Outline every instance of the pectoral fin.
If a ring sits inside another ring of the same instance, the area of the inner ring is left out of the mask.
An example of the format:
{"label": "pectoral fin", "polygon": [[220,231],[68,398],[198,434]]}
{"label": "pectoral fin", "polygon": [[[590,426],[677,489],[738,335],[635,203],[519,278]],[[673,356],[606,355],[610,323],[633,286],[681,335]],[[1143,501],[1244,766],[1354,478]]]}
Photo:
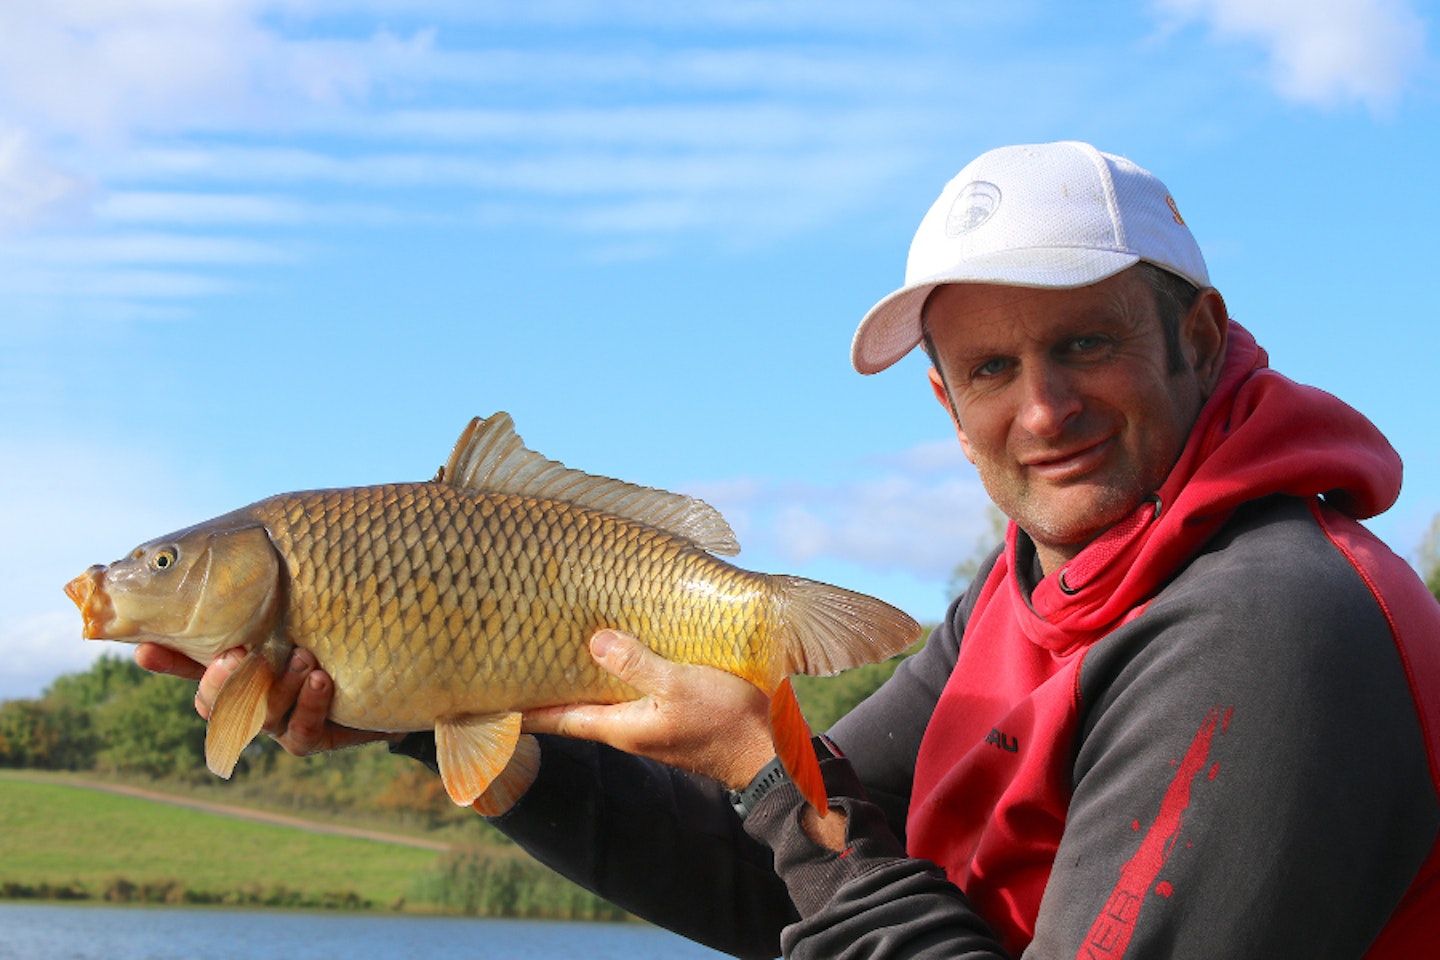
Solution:
{"label": "pectoral fin", "polygon": [[222,778],[229,779],[241,753],[260,731],[266,717],[268,693],[274,681],[274,675],[258,647],[249,652],[237,670],[226,680],[216,698],[207,727],[205,747],[207,765],[211,771]]}
{"label": "pectoral fin", "polygon": [[482,715],[472,715],[440,718],[435,729],[438,764],[443,783],[453,802],[461,806],[468,806],[475,802],[505,770],[515,752],[520,735],[521,715],[516,712]]}
{"label": "pectoral fin", "polygon": [[540,748],[534,737],[529,735],[520,735],[512,757],[502,772],[472,805],[481,815],[489,817],[497,816],[509,810],[520,797],[533,783],[538,774],[540,762]]}
{"label": "pectoral fin", "polygon": [[828,797],[819,765],[811,742],[812,734],[801,710],[789,677],[784,677],[770,700],[770,720],[773,744],[787,774],[795,783],[806,800],[824,817],[828,808]]}

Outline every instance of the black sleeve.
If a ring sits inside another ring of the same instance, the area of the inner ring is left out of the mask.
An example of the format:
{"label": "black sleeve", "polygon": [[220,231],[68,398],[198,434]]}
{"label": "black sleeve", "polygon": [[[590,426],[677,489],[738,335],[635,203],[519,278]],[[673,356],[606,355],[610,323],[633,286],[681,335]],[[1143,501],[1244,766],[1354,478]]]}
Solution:
{"label": "black sleeve", "polygon": [[788,783],[765,797],[745,823],[746,829],[775,850],[775,863],[803,917],[783,931],[784,956],[798,960],[870,960],[877,958],[906,958],[910,960],[1002,960],[1006,957],[989,927],[935,863],[909,857],[888,826],[881,808],[860,798],[863,789],[857,780],[845,781],[846,764],[825,771],[833,806],[842,809],[847,818],[845,849],[837,853],[812,842],[800,826],[805,803],[794,785]]}
{"label": "black sleeve", "polygon": [[[746,835],[722,787],[713,781],[589,742],[542,735],[539,778],[510,811],[489,821],[541,863],[635,915],[715,949],[743,958],[770,958],[780,955],[780,930],[798,917],[775,871],[771,849]],[[397,750],[430,764],[425,753],[433,751],[433,738],[425,733],[409,736]]]}

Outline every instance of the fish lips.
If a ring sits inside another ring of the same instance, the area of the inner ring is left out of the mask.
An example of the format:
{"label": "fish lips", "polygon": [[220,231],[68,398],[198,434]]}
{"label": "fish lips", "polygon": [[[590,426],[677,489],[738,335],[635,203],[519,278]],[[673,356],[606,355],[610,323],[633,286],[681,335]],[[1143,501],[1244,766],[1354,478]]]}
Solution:
{"label": "fish lips", "polygon": [[80,610],[83,622],[82,635],[85,639],[110,639],[115,636],[111,630],[115,616],[115,610],[104,587],[104,579],[108,568],[103,565],[94,565],[65,585],[65,592]]}

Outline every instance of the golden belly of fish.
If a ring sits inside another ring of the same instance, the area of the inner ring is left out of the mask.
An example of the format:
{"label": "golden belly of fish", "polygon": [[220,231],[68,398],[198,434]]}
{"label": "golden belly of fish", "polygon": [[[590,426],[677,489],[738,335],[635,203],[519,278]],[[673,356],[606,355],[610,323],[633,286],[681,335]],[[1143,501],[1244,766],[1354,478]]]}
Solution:
{"label": "golden belly of fish", "polygon": [[586,641],[600,627],[613,627],[637,636],[668,659],[719,667],[764,686],[756,668],[774,660],[770,625],[765,621],[766,576],[742,570],[638,523],[557,503],[500,495],[472,496],[435,484],[396,484],[284,495],[254,505],[250,512],[267,527],[288,571],[285,631],[295,645],[311,650],[336,682],[330,716],[341,724],[385,731],[430,730],[438,717],[578,702],[619,702],[637,694],[594,666]]}

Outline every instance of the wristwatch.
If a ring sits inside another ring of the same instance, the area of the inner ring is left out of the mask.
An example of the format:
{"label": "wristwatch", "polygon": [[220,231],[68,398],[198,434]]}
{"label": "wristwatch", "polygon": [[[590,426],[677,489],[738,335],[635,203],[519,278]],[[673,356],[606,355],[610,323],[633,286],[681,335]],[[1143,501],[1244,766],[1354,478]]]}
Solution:
{"label": "wristwatch", "polygon": [[[763,767],[742,791],[727,791],[730,802],[741,820],[745,820],[766,795],[782,784],[790,780],[778,755]],[[812,745],[818,760],[844,757],[838,748],[827,736],[819,735],[812,738]]]}

